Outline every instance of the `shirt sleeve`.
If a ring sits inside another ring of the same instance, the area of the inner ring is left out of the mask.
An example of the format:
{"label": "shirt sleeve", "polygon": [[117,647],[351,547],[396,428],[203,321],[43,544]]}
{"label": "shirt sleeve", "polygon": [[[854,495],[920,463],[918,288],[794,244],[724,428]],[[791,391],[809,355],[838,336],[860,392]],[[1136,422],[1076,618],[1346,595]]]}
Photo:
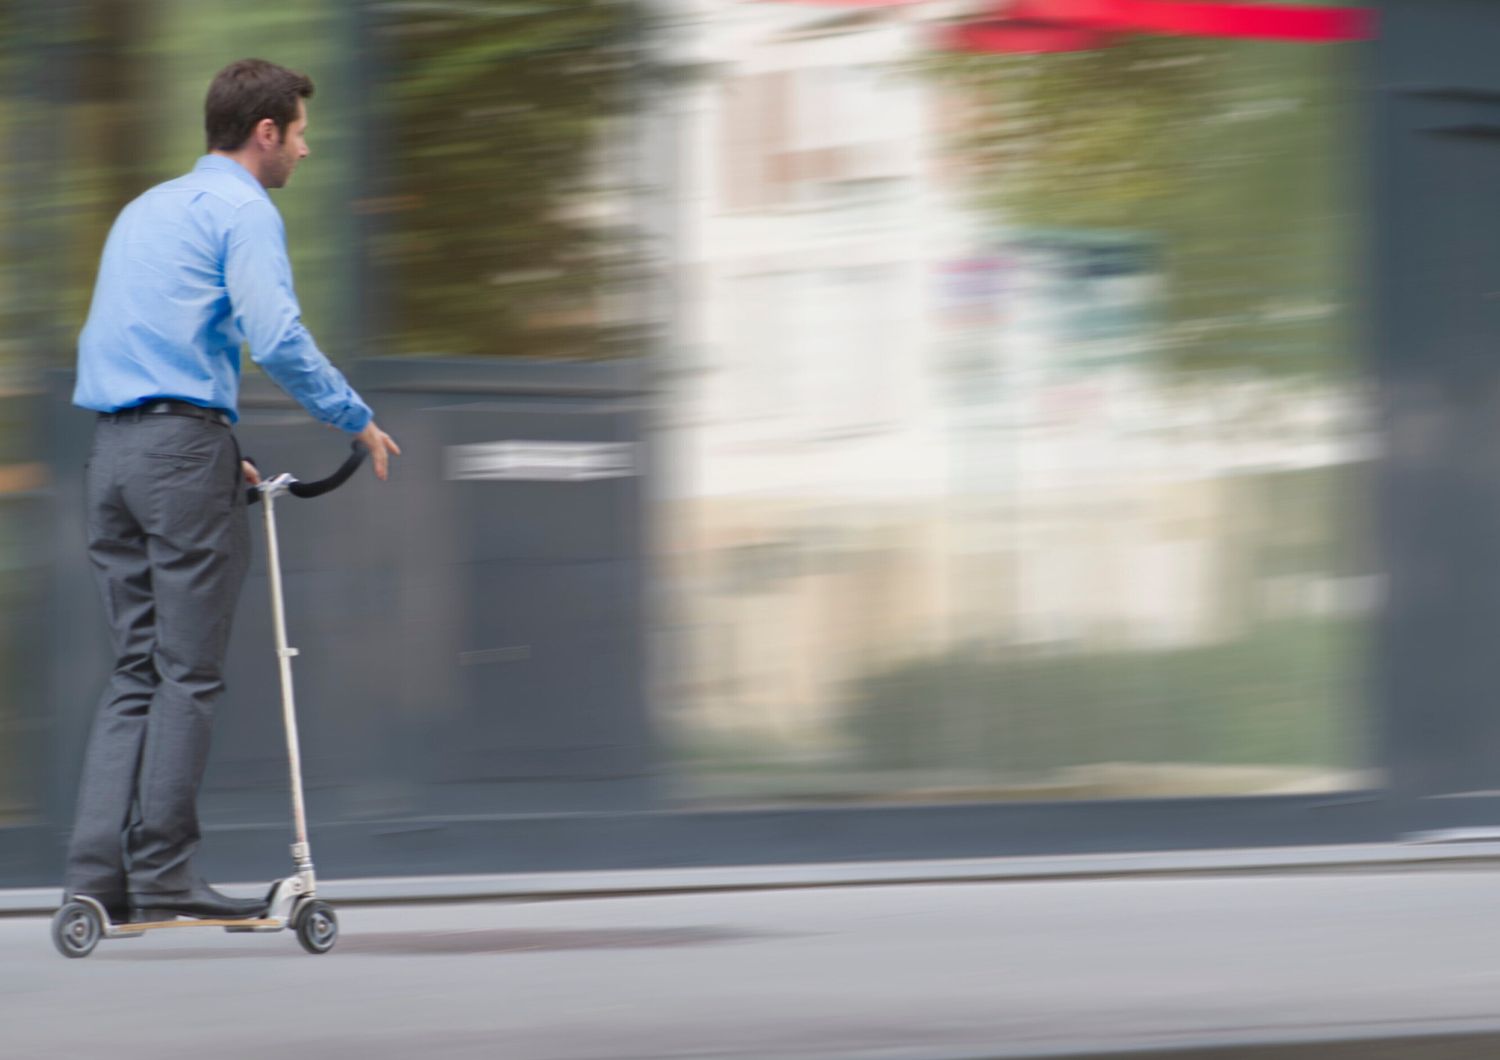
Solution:
{"label": "shirt sleeve", "polygon": [[317,345],[301,321],[300,307],[295,296],[283,222],[272,203],[258,198],[239,207],[229,232],[225,261],[225,281],[235,324],[248,343],[252,360],[317,420],[355,434],[364,428],[372,417],[371,411]]}

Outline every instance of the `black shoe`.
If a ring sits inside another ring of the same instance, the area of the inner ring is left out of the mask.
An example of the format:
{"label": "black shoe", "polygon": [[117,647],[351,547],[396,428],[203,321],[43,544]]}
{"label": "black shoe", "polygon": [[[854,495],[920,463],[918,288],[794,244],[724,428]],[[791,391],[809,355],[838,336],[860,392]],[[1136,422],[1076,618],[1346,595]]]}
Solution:
{"label": "black shoe", "polygon": [[267,911],[268,901],[264,898],[235,898],[220,893],[200,879],[187,891],[161,893],[130,894],[129,901],[132,915],[140,920],[160,918],[164,914],[210,919],[248,919],[262,916]]}

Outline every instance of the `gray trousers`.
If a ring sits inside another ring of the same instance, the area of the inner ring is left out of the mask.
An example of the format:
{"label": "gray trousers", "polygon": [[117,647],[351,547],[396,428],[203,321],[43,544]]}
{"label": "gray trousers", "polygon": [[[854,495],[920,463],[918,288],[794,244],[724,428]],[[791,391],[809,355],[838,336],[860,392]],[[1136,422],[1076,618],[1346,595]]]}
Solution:
{"label": "gray trousers", "polygon": [[196,801],[209,748],[214,705],[223,689],[222,671],[232,617],[248,566],[249,532],[239,450],[229,428],[211,420],[172,415],[124,415],[99,420],[86,476],[88,551],[111,630],[115,666],[99,704],[86,755],[64,883],[70,891],[107,897],[182,892],[196,879],[191,860],[200,840]]}

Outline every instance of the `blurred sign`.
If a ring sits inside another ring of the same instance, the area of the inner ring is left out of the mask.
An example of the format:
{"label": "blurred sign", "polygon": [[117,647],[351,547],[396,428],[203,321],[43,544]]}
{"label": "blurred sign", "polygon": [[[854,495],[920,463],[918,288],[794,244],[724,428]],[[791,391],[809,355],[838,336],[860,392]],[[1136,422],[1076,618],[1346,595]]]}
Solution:
{"label": "blurred sign", "polygon": [[446,479],[453,480],[588,481],[637,475],[634,443],[613,443],[507,440],[495,442],[448,446],[445,451]]}

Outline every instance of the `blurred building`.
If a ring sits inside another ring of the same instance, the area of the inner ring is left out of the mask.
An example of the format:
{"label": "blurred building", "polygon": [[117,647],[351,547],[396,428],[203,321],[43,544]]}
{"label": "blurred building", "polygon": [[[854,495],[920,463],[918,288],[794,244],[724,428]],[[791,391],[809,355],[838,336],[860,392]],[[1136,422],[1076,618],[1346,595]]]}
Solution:
{"label": "blurred building", "polygon": [[[701,72],[684,102],[678,373],[669,408],[667,540],[679,589],[669,693],[687,733],[712,763],[704,783],[720,791],[733,761],[758,795],[779,768],[786,794],[826,787],[844,794],[1058,785],[1060,766],[1074,779],[1108,765],[1113,778],[1138,770],[1144,783],[1239,791],[1248,775],[1200,761],[1239,757],[1233,748],[1200,748],[1194,761],[1146,734],[1118,749],[1127,764],[1098,762],[1096,722],[1071,711],[1053,722],[1047,753],[1007,735],[1009,769],[975,749],[975,733],[1025,706],[1006,685],[1007,668],[1038,659],[1119,657],[1136,670],[1195,648],[1243,645],[1276,623],[1344,624],[1367,613],[1376,578],[1352,554],[1338,555],[1338,504],[1319,484],[1370,458],[1367,398],[1355,387],[1221,373],[1188,380],[1162,366],[1161,249],[1153,232],[1031,228],[975,211],[953,143],[965,133],[965,96],[923,70],[936,23],[914,8],[849,9],[724,3],[696,5],[691,53]],[[993,668],[959,689],[940,679],[912,690],[903,723],[882,736],[856,730],[885,682],[975,653]],[[1354,753],[1310,773],[1269,762],[1248,783],[1274,786],[1347,783]],[[873,769],[874,764],[914,758],[894,743],[926,728],[920,770]],[[1280,692],[1313,703],[1330,689],[1295,677]],[[1323,551],[1289,566],[1271,556]],[[1354,660],[1326,658],[1336,672]]]}
{"label": "blurred building", "polygon": [[695,726],[748,747],[763,739],[816,754],[835,736],[845,681],[885,661],[946,643],[946,581],[936,513],[948,474],[940,377],[929,354],[936,346],[930,277],[955,246],[942,193],[933,180],[934,130],[925,87],[909,68],[921,29],[907,16],[823,11],[776,5],[706,4],[698,7],[696,56],[705,72],[687,93],[682,128],[680,384],[669,401],[665,526],[682,604],[678,653],[689,669],[673,691]]}

